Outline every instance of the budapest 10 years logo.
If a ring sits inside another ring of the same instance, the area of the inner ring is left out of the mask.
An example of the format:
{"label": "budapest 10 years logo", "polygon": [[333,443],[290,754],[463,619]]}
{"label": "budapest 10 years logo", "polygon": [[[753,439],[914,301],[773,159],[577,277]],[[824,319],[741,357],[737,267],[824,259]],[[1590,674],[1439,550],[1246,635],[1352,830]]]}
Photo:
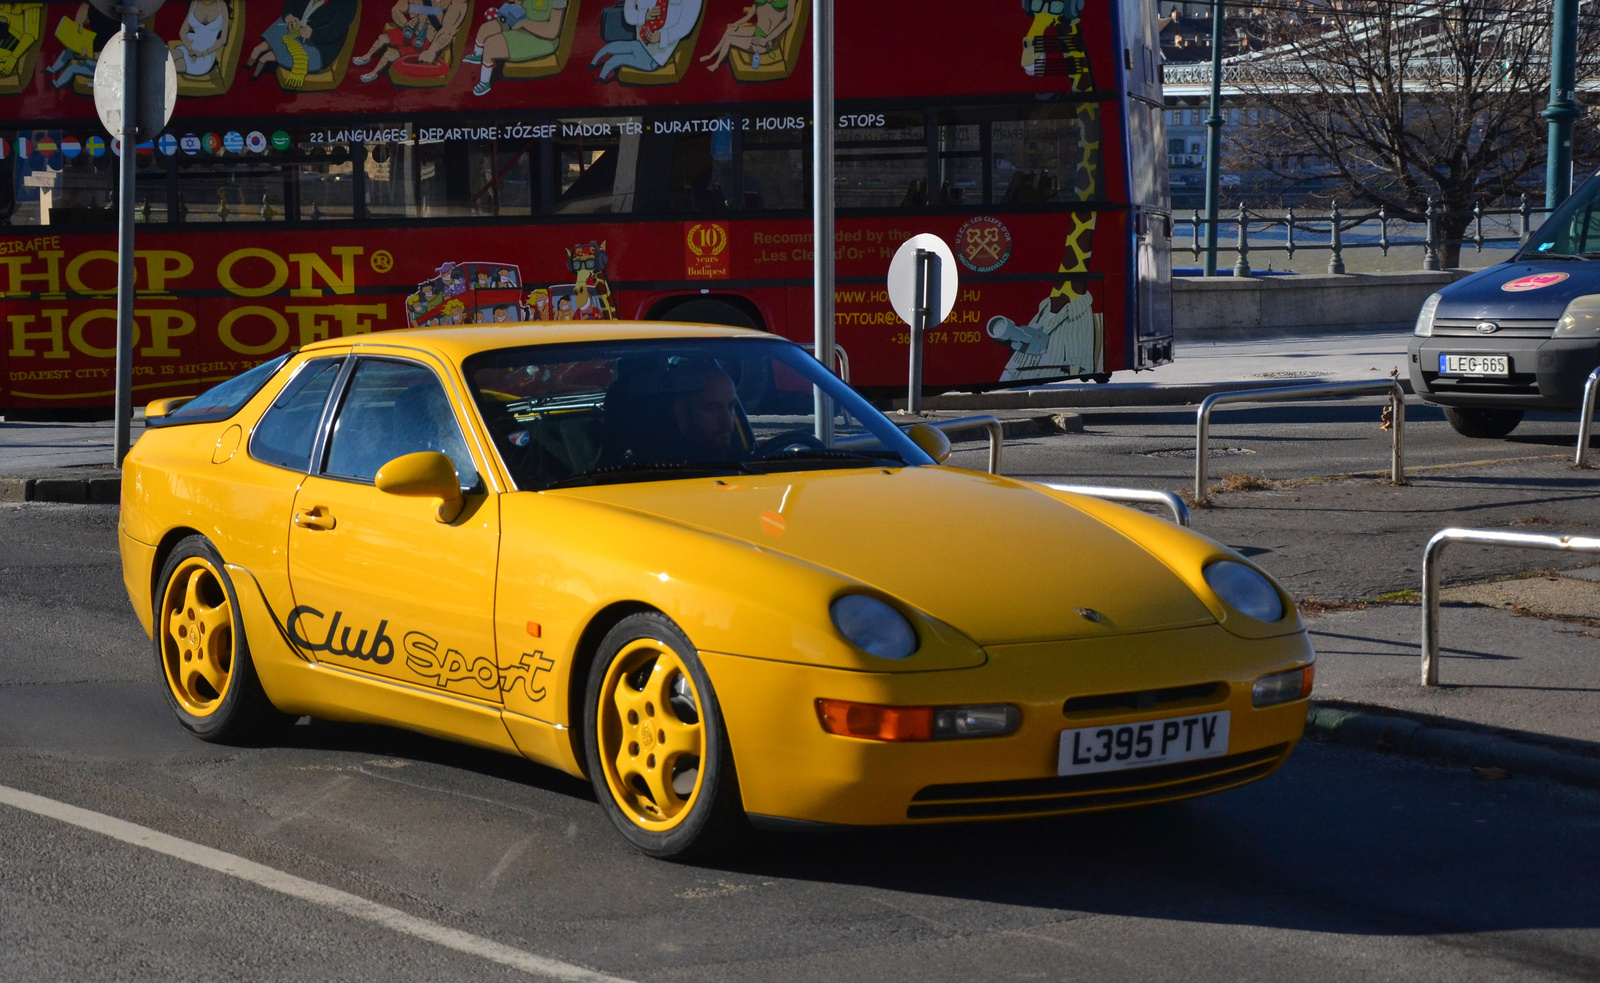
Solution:
{"label": "budapest 10 years logo", "polygon": [[1005,224],[998,219],[990,216],[978,216],[967,221],[958,231],[956,238],[956,254],[961,263],[976,272],[983,273],[993,272],[1003,266],[1011,256],[1013,245],[1012,236]]}

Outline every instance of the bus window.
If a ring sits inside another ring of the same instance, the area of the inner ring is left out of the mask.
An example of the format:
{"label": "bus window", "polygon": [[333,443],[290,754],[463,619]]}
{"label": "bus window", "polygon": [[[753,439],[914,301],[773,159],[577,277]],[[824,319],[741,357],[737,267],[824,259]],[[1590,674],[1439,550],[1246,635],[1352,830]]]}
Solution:
{"label": "bus window", "polygon": [[355,180],[350,144],[303,145],[306,158],[297,167],[296,197],[294,216],[301,221],[334,220],[353,220],[355,212],[354,188]]}
{"label": "bus window", "polygon": [[930,204],[949,205],[976,204],[987,200],[983,171],[983,140],[981,124],[963,123],[939,126],[938,131],[939,183],[937,189],[930,189]]}
{"label": "bus window", "polygon": [[806,165],[808,155],[807,130],[752,130],[741,133],[743,149],[741,161],[743,188],[743,208],[747,211],[801,209],[808,207],[810,182]]}
{"label": "bus window", "polygon": [[642,125],[636,117],[605,120],[561,120],[562,135],[553,140],[552,163],[554,167],[554,211],[558,214],[612,214],[632,212],[635,193],[635,181]]}
{"label": "bus window", "polygon": [[720,212],[733,209],[736,190],[730,136],[725,133],[643,134],[639,146],[639,162],[634,210],[638,212]]}
{"label": "bus window", "polygon": [[290,206],[297,190],[296,168],[228,159],[185,157],[177,161],[181,216],[180,220],[189,223],[209,223],[231,221],[280,221],[290,217]]}
{"label": "bus window", "polygon": [[1081,126],[1075,118],[1054,114],[1033,118],[998,120],[991,125],[992,183],[992,202],[1002,204],[1020,204],[1047,203],[1073,200],[1071,186],[1079,156]]}
{"label": "bus window", "polygon": [[929,205],[927,151],[923,114],[918,111],[854,116],[848,118],[859,123],[839,130],[836,144],[835,201],[838,208],[891,208]]}

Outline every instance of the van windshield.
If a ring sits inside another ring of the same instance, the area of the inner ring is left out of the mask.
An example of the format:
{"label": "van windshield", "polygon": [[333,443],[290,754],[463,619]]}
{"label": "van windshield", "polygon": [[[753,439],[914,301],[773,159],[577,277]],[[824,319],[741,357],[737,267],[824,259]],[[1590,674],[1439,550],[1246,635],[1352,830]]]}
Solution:
{"label": "van windshield", "polygon": [[1600,259],[1600,175],[1585,182],[1547,219],[1517,256],[1518,260],[1547,259]]}

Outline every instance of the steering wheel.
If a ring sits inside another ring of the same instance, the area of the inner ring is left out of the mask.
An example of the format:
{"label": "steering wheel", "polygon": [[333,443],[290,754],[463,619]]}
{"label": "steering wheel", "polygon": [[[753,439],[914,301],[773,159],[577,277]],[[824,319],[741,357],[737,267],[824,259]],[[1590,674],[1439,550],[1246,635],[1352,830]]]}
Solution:
{"label": "steering wheel", "polygon": [[816,450],[827,450],[826,445],[809,430],[797,428],[777,434],[758,443],[753,450],[754,456],[758,458],[773,456],[794,448],[802,448]]}

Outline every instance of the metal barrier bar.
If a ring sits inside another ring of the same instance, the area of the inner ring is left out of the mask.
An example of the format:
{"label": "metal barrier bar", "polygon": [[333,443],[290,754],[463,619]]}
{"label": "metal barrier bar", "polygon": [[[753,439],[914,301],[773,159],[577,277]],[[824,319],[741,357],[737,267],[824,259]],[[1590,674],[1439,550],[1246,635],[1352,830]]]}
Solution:
{"label": "metal barrier bar", "polygon": [[[848,355],[844,348],[835,343],[834,348],[835,358],[840,379],[848,385],[850,384],[850,364]],[[800,346],[815,357],[814,344],[805,343]]]}
{"label": "metal barrier bar", "polygon": [[1588,468],[1587,458],[1589,449],[1592,422],[1596,411],[1597,395],[1600,395],[1600,366],[1591,372],[1586,381],[1579,425],[1577,446],[1574,463],[1577,468]]}
{"label": "metal barrier bar", "polygon": [[1160,504],[1171,510],[1175,523],[1184,527],[1191,527],[1190,511],[1179,495],[1169,491],[1120,487],[1044,483],[1050,489],[1118,502]]}
{"label": "metal barrier bar", "polygon": [[1600,553],[1600,538],[1454,528],[1447,528],[1432,536],[1425,549],[1423,563],[1421,654],[1421,685],[1429,687],[1438,685],[1439,665],[1439,622],[1440,564],[1444,547],[1452,543],[1470,543],[1573,552]]}
{"label": "metal barrier bar", "polygon": [[989,441],[989,454],[988,473],[995,474],[1000,473],[1003,438],[1003,429],[999,420],[991,415],[975,415],[945,420],[937,420],[925,421],[935,428],[946,433],[958,432],[982,428],[987,430]]}
{"label": "metal barrier bar", "polygon": [[1215,393],[1205,398],[1197,409],[1197,435],[1194,498],[1197,505],[1207,504],[1207,481],[1210,413],[1218,403],[1284,401],[1381,393],[1389,394],[1392,407],[1392,442],[1391,482],[1404,485],[1404,446],[1403,435],[1405,414],[1404,391],[1396,379],[1387,379],[1381,382],[1330,383]]}

